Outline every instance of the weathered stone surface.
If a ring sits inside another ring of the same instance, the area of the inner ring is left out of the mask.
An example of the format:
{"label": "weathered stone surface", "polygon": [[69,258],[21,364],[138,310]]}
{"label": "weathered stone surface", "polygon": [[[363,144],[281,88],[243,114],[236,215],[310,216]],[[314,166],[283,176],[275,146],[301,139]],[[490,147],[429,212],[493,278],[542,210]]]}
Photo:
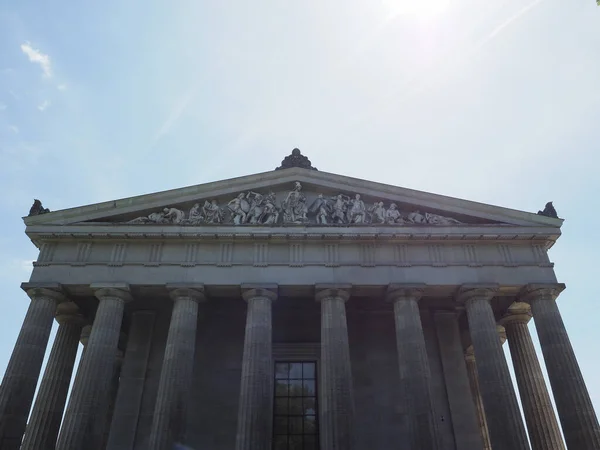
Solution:
{"label": "weathered stone surface", "polygon": [[483,402],[481,395],[477,370],[473,348],[471,345],[465,353],[465,359],[472,397],[475,407],[479,430],[482,440],[484,450],[491,450],[491,444]]}
{"label": "weathered stone surface", "polygon": [[23,450],[51,450],[55,448],[66,401],[84,320],[77,306],[69,301],[59,304],[57,312],[57,319],[59,326],[37,395],[21,448]]}
{"label": "weathered stone surface", "polygon": [[496,286],[463,286],[457,300],[464,303],[466,308],[470,333],[475,353],[480,389],[485,409],[492,447],[495,450],[529,450],[529,445],[518,405],[507,362],[504,355],[490,301],[495,294]]}
{"label": "weathered stone surface", "polygon": [[316,299],[321,305],[321,361],[320,384],[320,400],[321,448],[325,448],[341,450],[350,450],[354,448],[355,442],[355,410],[346,314],[345,303],[350,298],[350,285],[316,285]]}
{"label": "weathered stone surface", "polygon": [[438,338],[443,369],[453,428],[456,447],[462,450],[481,450],[483,446],[482,438],[480,432],[474,403],[472,399],[469,380],[465,363],[458,323],[458,313],[454,311],[435,311],[434,320]]}
{"label": "weathered stone surface", "polygon": [[155,311],[140,310],[132,313],[131,323],[125,356],[120,375],[120,381],[106,450],[130,450],[134,447],[135,438],[142,398],[147,365],[152,339],[152,335],[155,316]]}
{"label": "weathered stone surface", "polygon": [[564,287],[561,283],[552,285],[530,285],[524,290],[521,300],[530,304],[556,405],[567,447],[571,449],[584,450],[600,449],[600,426],[559,310],[555,300]]}
{"label": "weathered stone surface", "polygon": [[174,302],[169,331],[164,356],[149,445],[149,449],[160,450],[172,448],[175,443],[186,444],[187,419],[189,396],[192,381],[198,314],[198,302],[205,300],[203,285],[191,287],[173,286],[170,295]]}
{"label": "weathered stone surface", "polygon": [[527,325],[531,317],[528,305],[521,303],[515,303],[509,309],[508,313],[501,322],[505,328],[510,348],[511,357],[516,377],[532,450],[564,450],[565,448],[543,375]]}
{"label": "weathered stone surface", "polygon": [[109,390],[118,343],[125,302],[131,299],[127,285],[122,284],[111,287],[107,285],[93,286],[99,303],[87,346],[78,370],[72,390],[57,444],[57,450],[95,450],[102,446],[108,405],[105,399]]}
{"label": "weathered stone surface", "polygon": [[408,448],[415,450],[423,448],[438,449],[440,445],[435,418],[436,414],[431,393],[431,376],[419,310],[418,303],[423,293],[424,286],[414,285],[390,285],[387,294],[387,300],[393,302],[401,389],[402,394],[402,403],[406,405],[406,413],[409,425],[409,437]]}
{"label": "weathered stone surface", "polygon": [[31,301],[0,387],[0,448],[4,450],[18,450],[25,431],[26,423],[33,399],[52,325],[57,303],[64,300],[64,296],[54,289],[34,288],[27,291]]}
{"label": "weathered stone surface", "polygon": [[242,285],[243,298],[247,303],[247,311],[241,381],[236,439],[236,450],[270,450],[272,441],[272,418],[274,389],[272,351],[272,303],[277,297],[277,285]]}

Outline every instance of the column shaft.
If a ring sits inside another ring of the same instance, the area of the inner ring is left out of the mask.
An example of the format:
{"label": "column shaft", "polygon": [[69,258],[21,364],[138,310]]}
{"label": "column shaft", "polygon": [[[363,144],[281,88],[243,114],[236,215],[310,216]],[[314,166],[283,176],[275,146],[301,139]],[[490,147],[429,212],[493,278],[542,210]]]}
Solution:
{"label": "column shaft", "polygon": [[[502,321],[506,331],[512,360],[530,440],[533,450],[565,450],[560,431],[543,375],[527,325],[530,318],[528,312],[524,311],[519,314],[509,313]],[[514,310],[514,303],[509,310]]]}
{"label": "column shaft", "polygon": [[75,379],[57,445],[57,450],[97,450],[103,442],[103,436],[108,404],[105,400],[108,392],[114,365],[114,359],[117,349],[125,303],[131,297],[124,289],[104,288],[95,292],[100,301],[96,314],[89,339]]}
{"label": "column shaft", "polygon": [[36,288],[28,291],[31,301],[0,387],[0,449],[5,450],[18,450],[22,440],[44,357],[57,304],[65,298],[56,291]]}
{"label": "column shaft", "polygon": [[490,303],[494,291],[486,289],[470,289],[463,292],[459,300],[465,301],[471,337],[475,353],[480,388],[485,408],[486,416],[493,450],[526,450],[530,449],[518,405],[517,399],[496,327],[496,323]]}
{"label": "column shaft", "polygon": [[480,389],[476,365],[472,346],[465,355],[465,360],[470,384],[471,392],[476,412],[479,428],[483,443],[483,450],[491,450],[491,444],[483,402]]}
{"label": "column shaft", "polygon": [[543,285],[534,285],[528,287],[522,300],[530,303],[556,405],[568,449],[587,450],[600,449],[600,427],[580,369],[555,299],[565,285],[556,285],[547,287]]}
{"label": "column shaft", "polygon": [[393,285],[388,288],[387,300],[393,301],[396,332],[396,337],[402,398],[402,402],[406,408],[405,412],[408,416],[409,448],[414,450],[439,448],[439,440],[431,391],[431,376],[418,303],[423,293],[423,288],[398,287],[401,285]]}
{"label": "column shaft", "polygon": [[471,394],[469,380],[465,363],[458,322],[458,314],[453,311],[435,311],[434,317],[446,387],[451,414],[456,446],[462,450],[481,450],[483,446],[482,438],[480,432],[474,403],[471,399]]}
{"label": "column shaft", "polygon": [[84,318],[80,315],[76,304],[66,302],[59,305],[57,319],[60,323],[39,389],[22,445],[20,450],[54,450],[60,427],[76,357]]}
{"label": "column shaft", "polygon": [[252,288],[246,289],[242,286],[244,298],[247,302],[247,314],[244,345],[236,443],[236,450],[271,450],[272,434],[274,380],[272,353],[272,302],[276,299],[275,287],[268,288]]}
{"label": "column shaft", "polygon": [[203,287],[197,289],[176,289],[170,293],[174,303],[159,384],[148,448],[152,450],[171,449],[175,443],[186,444],[187,418],[188,406],[192,382],[198,315],[198,302],[204,300]]}
{"label": "column shaft", "polygon": [[132,316],[124,362],[121,372],[120,380],[107,447],[107,450],[129,450],[133,449],[141,404],[147,365],[150,352],[155,315],[153,311],[134,311]]}
{"label": "column shaft", "polygon": [[328,288],[324,289],[317,285],[317,299],[321,304],[321,365],[320,378],[321,394],[320,415],[322,435],[321,436],[322,448],[341,450],[353,449],[355,444],[355,412],[347,324],[345,303],[349,298],[349,288]]}

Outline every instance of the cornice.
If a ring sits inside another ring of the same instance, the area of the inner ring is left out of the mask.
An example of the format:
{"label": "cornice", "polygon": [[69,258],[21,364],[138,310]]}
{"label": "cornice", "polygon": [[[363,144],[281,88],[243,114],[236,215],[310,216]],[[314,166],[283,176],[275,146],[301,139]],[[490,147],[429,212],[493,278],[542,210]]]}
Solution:
{"label": "cornice", "polygon": [[64,226],[56,225],[47,225],[27,226],[26,233],[32,241],[55,240],[100,240],[171,239],[182,240],[189,239],[214,241],[219,240],[265,240],[276,241],[299,240],[313,241],[330,240],[344,241],[367,240],[396,241],[438,241],[442,242],[459,241],[536,241],[550,248],[560,235],[560,231],[552,227],[533,227],[490,225],[440,226],[430,227],[389,227],[363,226],[341,227],[295,226],[270,228],[265,226],[247,227],[223,226],[207,227],[147,226],[143,227],[89,223]]}

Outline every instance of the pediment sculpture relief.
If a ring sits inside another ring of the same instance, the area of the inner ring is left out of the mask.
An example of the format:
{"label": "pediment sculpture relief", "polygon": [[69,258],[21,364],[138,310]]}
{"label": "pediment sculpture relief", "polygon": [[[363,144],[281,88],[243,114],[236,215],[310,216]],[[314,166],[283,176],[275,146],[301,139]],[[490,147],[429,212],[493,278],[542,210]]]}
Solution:
{"label": "pediment sculpture relief", "polygon": [[135,224],[176,224],[183,225],[224,224],[240,226],[247,225],[290,225],[294,224],[313,225],[429,225],[459,225],[463,223],[455,219],[427,212],[413,211],[401,211],[395,203],[386,204],[381,200],[367,206],[359,193],[352,198],[342,193],[332,196],[320,194],[308,205],[306,196],[300,182],[295,182],[294,187],[278,205],[276,193],[272,192],[265,194],[252,191],[240,193],[228,202],[220,205],[216,199],[194,204],[188,213],[173,207],[165,207],[162,211],[154,212],[146,216],[136,218],[126,223]]}

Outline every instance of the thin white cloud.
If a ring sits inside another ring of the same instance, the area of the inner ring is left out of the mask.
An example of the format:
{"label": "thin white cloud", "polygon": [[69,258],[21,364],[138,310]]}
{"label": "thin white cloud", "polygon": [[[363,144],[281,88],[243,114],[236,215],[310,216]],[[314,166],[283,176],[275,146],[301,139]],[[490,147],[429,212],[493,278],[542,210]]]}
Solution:
{"label": "thin white cloud", "polygon": [[13,125],[9,125],[8,128],[16,134],[20,133],[19,132],[19,128],[17,126]]}
{"label": "thin white cloud", "polygon": [[37,49],[34,49],[28,41],[20,46],[22,51],[28,56],[30,62],[34,63],[39,64],[42,69],[44,76],[48,78],[52,76],[52,70],[50,58],[48,55],[43,53]]}
{"label": "thin white cloud", "polygon": [[539,5],[543,0],[534,0],[533,2],[525,6],[516,13],[494,29],[484,40],[479,43],[478,48],[479,49],[490,42],[493,39],[506,28],[510,25],[515,21],[519,19],[526,14],[535,7]]}
{"label": "thin white cloud", "polygon": [[57,89],[61,91],[65,91],[67,89],[67,85],[64,83],[57,85]]}
{"label": "thin white cloud", "polygon": [[44,100],[39,106],[38,104],[38,109],[43,112],[45,110],[51,105],[50,101],[46,100]]}
{"label": "thin white cloud", "polygon": [[185,95],[181,97],[177,103],[171,111],[168,117],[157,132],[154,137],[155,142],[159,140],[163,136],[169,133],[171,129],[176,123],[187,108],[190,103],[195,96],[199,86],[195,86],[188,90]]}

